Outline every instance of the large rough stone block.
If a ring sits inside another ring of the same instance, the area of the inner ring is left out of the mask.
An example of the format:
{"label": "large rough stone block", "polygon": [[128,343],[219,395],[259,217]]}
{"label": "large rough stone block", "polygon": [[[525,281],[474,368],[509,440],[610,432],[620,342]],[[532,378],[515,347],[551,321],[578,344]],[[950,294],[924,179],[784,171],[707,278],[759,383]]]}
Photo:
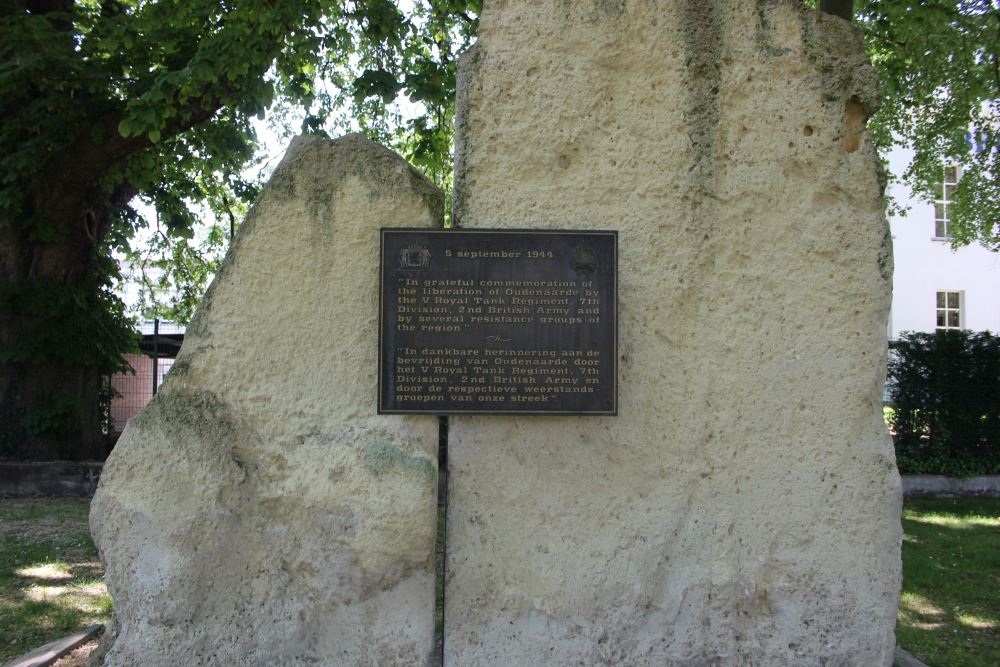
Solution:
{"label": "large rough stone block", "polygon": [[840,19],[816,13],[794,0],[587,1],[526,3],[487,1],[477,46],[461,61],[455,218],[462,227],[618,229],[620,247],[620,415],[615,418],[452,418],[449,443],[449,515],[445,663],[449,665],[890,665],[900,580],[900,483],[881,411],[892,266],[877,160],[864,131],[865,116],[877,106],[877,83],[857,31]]}
{"label": "large rough stone block", "polygon": [[91,525],[105,564],[108,587],[115,600],[115,621],[105,665],[424,665],[433,645],[437,426],[433,419],[376,416],[378,233],[379,226],[441,226],[443,195],[396,155],[358,136],[331,141],[297,138],[244,223],[186,335],[182,350],[159,394],[128,426],[105,468],[92,508]]}

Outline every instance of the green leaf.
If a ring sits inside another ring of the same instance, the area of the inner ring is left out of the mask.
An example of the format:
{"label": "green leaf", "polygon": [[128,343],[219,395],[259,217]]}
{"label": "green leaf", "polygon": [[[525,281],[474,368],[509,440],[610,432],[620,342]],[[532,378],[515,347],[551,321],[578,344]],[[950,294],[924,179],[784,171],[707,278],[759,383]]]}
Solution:
{"label": "green leaf", "polygon": [[371,97],[379,97],[386,104],[391,103],[403,87],[390,71],[366,69],[354,82],[354,96],[356,101],[363,101]]}

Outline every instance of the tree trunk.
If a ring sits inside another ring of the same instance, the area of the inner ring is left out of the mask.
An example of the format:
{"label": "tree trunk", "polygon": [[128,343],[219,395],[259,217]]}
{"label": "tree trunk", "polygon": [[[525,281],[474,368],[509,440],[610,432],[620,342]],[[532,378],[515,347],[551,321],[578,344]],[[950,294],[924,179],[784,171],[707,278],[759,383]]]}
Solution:
{"label": "tree trunk", "polygon": [[[93,340],[96,317],[101,305],[86,293],[92,291],[95,245],[86,233],[60,226],[62,239],[53,243],[42,243],[15,224],[0,227],[0,411],[0,456],[29,460],[103,460],[107,453],[101,426],[99,398],[103,371],[107,366],[95,352],[103,342]],[[73,217],[83,218],[82,212]]]}
{"label": "tree trunk", "polygon": [[[0,455],[19,460],[104,460],[108,452],[108,437],[102,431],[99,395],[103,380],[96,368],[89,366],[75,366],[47,363],[42,364],[21,363],[0,365]],[[0,328],[7,329],[6,320]]]}
{"label": "tree trunk", "polygon": [[[147,132],[125,136],[118,130],[128,115],[128,105],[116,95],[89,98],[88,85],[72,83],[54,89],[50,82],[28,77],[18,83],[16,99],[1,99],[4,110],[47,101],[59,102],[53,108],[62,109],[65,95],[72,95],[77,110],[69,114],[57,137],[42,135],[45,150],[33,149],[21,157],[31,163],[6,174],[0,220],[0,457],[13,456],[23,459],[102,459],[105,453],[98,400],[103,375],[123,366],[122,356],[132,346],[120,311],[108,297],[106,284],[114,272],[106,245],[109,229],[121,210],[137,193],[125,170],[115,168],[139,151],[158,149]],[[72,24],[74,17],[74,0],[0,0],[0,18],[6,21],[20,15],[47,21],[54,37],[53,48],[64,52],[54,59],[55,50],[41,49],[38,55],[57,69],[52,80],[74,82],[78,71],[68,64],[76,59],[81,34]],[[212,118],[226,97],[234,97],[238,87],[220,80],[203,93],[176,102],[175,113],[157,133],[166,140]],[[263,75],[280,46],[258,56],[253,67]],[[101,13],[120,11],[113,3],[101,3]],[[21,55],[2,49],[5,58],[21,59]],[[27,131],[25,141],[41,141]],[[245,78],[254,83],[257,79],[252,70]],[[84,67],[79,71],[93,75],[98,71]]]}
{"label": "tree trunk", "polygon": [[108,452],[101,426],[99,396],[104,374],[114,368],[127,338],[101,298],[102,277],[99,259],[114,209],[129,200],[134,192],[123,185],[110,193],[95,186],[95,174],[75,165],[93,157],[71,145],[35,182],[23,184],[27,220],[9,220],[0,225],[0,456],[28,460],[103,460]]}

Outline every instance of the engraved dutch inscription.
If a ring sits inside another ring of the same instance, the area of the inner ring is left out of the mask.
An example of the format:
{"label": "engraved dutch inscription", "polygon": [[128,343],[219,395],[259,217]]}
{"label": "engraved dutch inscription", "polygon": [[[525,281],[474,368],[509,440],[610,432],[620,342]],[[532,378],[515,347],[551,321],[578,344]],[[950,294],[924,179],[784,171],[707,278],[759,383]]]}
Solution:
{"label": "engraved dutch inscription", "polygon": [[379,400],[379,413],[482,414],[579,414],[614,415],[617,411],[617,232],[581,232],[382,229],[381,234]]}

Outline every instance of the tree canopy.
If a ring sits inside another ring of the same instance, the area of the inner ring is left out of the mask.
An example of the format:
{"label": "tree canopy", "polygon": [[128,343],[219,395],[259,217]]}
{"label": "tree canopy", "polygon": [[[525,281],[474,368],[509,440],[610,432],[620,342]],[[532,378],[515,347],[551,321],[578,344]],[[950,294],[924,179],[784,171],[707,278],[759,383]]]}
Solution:
{"label": "tree canopy", "polygon": [[945,166],[957,166],[960,176],[949,211],[951,222],[948,230],[956,247],[978,242],[994,252],[1000,249],[1000,62],[1000,5],[994,0],[927,0],[899,2],[865,0],[857,2],[857,23],[865,33],[872,60],[882,79],[883,106],[871,123],[877,144],[884,151],[896,144],[913,148],[916,158],[901,177],[926,201],[941,200]]}

